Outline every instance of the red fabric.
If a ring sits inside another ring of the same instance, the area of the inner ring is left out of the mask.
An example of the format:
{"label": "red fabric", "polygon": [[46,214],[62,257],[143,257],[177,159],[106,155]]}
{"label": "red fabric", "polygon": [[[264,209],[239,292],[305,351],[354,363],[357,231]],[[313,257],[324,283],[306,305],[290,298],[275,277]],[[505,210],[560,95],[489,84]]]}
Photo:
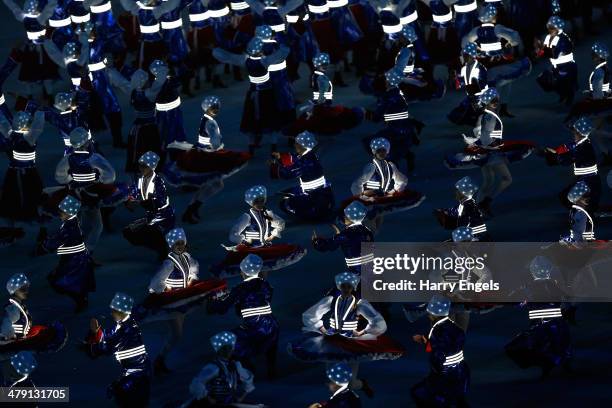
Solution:
{"label": "red fabric", "polygon": [[402,355],[405,353],[405,348],[399,343],[390,337],[383,335],[374,340],[365,340],[351,339],[338,335],[324,337],[326,338],[324,339],[345,350],[355,353],[390,353]]}
{"label": "red fabric", "polygon": [[431,344],[432,343],[428,342],[427,341],[425,351],[428,353],[432,352],[432,349]]}
{"label": "red fabric", "polygon": [[214,278],[196,282],[185,288],[172,290],[159,294],[149,294],[143,303],[147,307],[161,306],[173,303],[180,300],[189,298],[201,294],[221,291],[227,288],[227,284],[225,280]]}
{"label": "red fabric", "polygon": [[249,254],[255,254],[260,256],[264,261],[284,257],[300,249],[299,245],[289,244],[276,244],[271,246],[261,247],[249,247],[245,245],[240,245],[237,247],[237,251],[228,251],[227,255],[223,263],[227,265],[234,264],[238,264]]}
{"label": "red fabric", "polygon": [[289,153],[281,153],[280,157],[280,161],[281,163],[284,167],[288,167],[292,165],[293,163],[293,156]]}
{"label": "red fabric", "polygon": [[139,25],[136,17],[132,15],[128,12],[124,12],[119,16],[117,20],[120,27],[123,28],[123,34],[124,40],[128,49],[135,52],[138,48],[140,35]]}
{"label": "red fabric", "polygon": [[187,151],[171,151],[170,156],[175,159],[178,167],[183,170],[192,172],[203,173],[228,173],[237,168],[245,164],[251,157],[250,153],[232,151],[223,149],[215,152],[208,152],[195,148]]}
{"label": "red fabric", "polygon": [[[499,147],[498,151],[504,152],[517,150],[521,150],[527,148],[535,148],[536,144],[530,141],[518,140],[511,140],[509,141],[503,141],[502,145]],[[465,152],[469,154],[481,154],[488,153],[489,149],[485,149],[479,146],[469,146],[465,148]]]}
{"label": "red fabric", "polygon": [[41,349],[55,339],[56,332],[54,328],[45,326],[36,325],[31,328],[26,337],[22,338],[0,346],[0,352],[4,352],[26,350],[37,350]]}
{"label": "red fabric", "polygon": [[559,145],[555,150],[557,154],[564,154],[570,151],[566,145]]}
{"label": "red fabric", "polygon": [[320,50],[322,52],[328,53],[332,64],[336,63],[341,60],[344,52],[338,39],[331,21],[328,17],[323,19],[314,20],[310,23],[314,35]]}
{"label": "red fabric", "polygon": [[236,28],[237,31],[244,33],[250,36],[254,36],[255,32],[255,25],[253,19],[253,15],[249,13],[241,17],[240,18],[238,25]]}
{"label": "red fabric", "polygon": [[342,202],[341,207],[342,210],[348,206],[351,203],[356,200],[360,201],[363,205],[369,206],[385,204],[389,204],[397,201],[404,200],[408,198],[414,198],[415,200],[422,195],[422,193],[407,189],[401,192],[397,192],[389,196],[377,197],[372,201],[363,200],[358,196],[354,196]]}
{"label": "red fabric", "polygon": [[90,331],[85,341],[89,344],[97,344],[101,342],[103,337],[103,332],[102,328],[99,327],[97,331],[93,335]]}
{"label": "red fabric", "polygon": [[353,16],[358,26],[364,34],[369,33],[369,23],[368,18],[362,5],[357,3],[358,4],[352,4],[348,6],[349,10]]}

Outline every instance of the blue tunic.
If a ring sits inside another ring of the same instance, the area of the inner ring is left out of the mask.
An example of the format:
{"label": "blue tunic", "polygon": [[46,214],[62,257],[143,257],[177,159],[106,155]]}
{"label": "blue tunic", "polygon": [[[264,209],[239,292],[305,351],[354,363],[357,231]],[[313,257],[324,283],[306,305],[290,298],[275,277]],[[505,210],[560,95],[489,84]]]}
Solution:
{"label": "blue tunic", "polygon": [[83,235],[79,222],[76,216],[73,217],[63,222],[58,232],[48,237],[41,246],[48,252],[56,252],[60,257],[58,265],[51,273],[48,278],[53,288],[59,292],[72,296],[86,296],[88,292],[93,292],[95,289],[95,280],[93,263],[89,253],[85,246]]}
{"label": "blue tunic", "polygon": [[434,323],[428,337],[427,350],[429,352],[430,372],[426,378],[412,387],[411,394],[418,406],[461,406],[468,390],[470,381],[470,370],[463,358],[463,351],[465,339],[465,332],[446,316]]}
{"label": "blue tunic", "polygon": [[141,200],[141,204],[146,212],[146,220],[149,225],[157,225],[164,233],[174,227],[175,219],[174,210],[170,202],[165,183],[162,177],[154,173],[151,179],[144,181],[142,176],[131,188],[130,196],[135,197]]}
{"label": "blue tunic", "polygon": [[378,121],[382,120],[385,124],[385,128],[377,133],[374,137],[383,137],[388,139],[393,147],[390,152],[389,161],[401,160],[409,152],[412,145],[412,140],[416,135],[416,131],[408,112],[408,105],[402,91],[397,87],[391,87],[383,94],[378,98],[377,105],[374,115],[374,120]]}
{"label": "blue tunic", "polygon": [[323,169],[316,153],[311,150],[300,156],[296,155],[292,155],[292,164],[288,166],[279,166],[279,176],[284,179],[290,179],[299,178],[300,185],[284,191],[286,195],[280,203],[280,208],[287,213],[299,218],[310,219],[328,219],[333,215],[334,199],[331,187],[324,177]]}
{"label": "blue tunic", "polygon": [[467,35],[478,22],[478,9],[476,0],[458,0],[453,6],[455,13],[455,28],[460,39]]}
{"label": "blue tunic", "polygon": [[353,391],[347,388],[334,395],[324,404],[324,408],[361,408],[362,406],[358,395]]}
{"label": "blue tunic", "polygon": [[105,54],[104,43],[98,40],[94,40],[94,42],[90,43],[90,53],[88,67],[92,77],[92,84],[94,89],[101,101],[104,112],[104,114],[122,112],[116,95],[111,86],[105,70],[106,66],[104,54]]}
{"label": "blue tunic", "polygon": [[367,227],[361,224],[351,224],[337,234],[330,238],[318,237],[313,240],[313,245],[316,250],[322,252],[333,251],[339,248],[342,250],[349,271],[359,274],[361,270],[361,266],[366,262],[371,260],[373,256],[368,258],[367,254],[361,254],[361,244],[365,242],[374,242],[374,235]]}
{"label": "blue tunic", "polygon": [[124,321],[119,323],[111,329],[104,330],[101,341],[90,346],[90,353],[93,357],[112,354],[121,366],[121,376],[109,386],[109,392],[119,406],[146,406],[150,395],[150,361],[143,341],[141,332],[136,322],[131,316]]}
{"label": "blue tunic", "polygon": [[242,317],[242,323],[239,327],[232,330],[236,335],[237,339],[234,354],[238,360],[249,358],[261,353],[276,349],[278,341],[279,327],[277,320],[273,315],[270,305],[272,301],[273,288],[267,281],[258,277],[249,277],[232,289],[229,295],[223,299],[210,302],[208,306],[210,311],[218,313],[226,313],[233,305],[237,314]]}
{"label": "blue tunic", "polygon": [[167,45],[170,56],[170,61],[176,63],[185,59],[189,51],[185,37],[182,28],[182,12],[192,0],[181,0],[178,6],[173,10],[162,15],[159,20],[160,20],[163,38]]}
{"label": "blue tunic", "polygon": [[186,135],[183,123],[183,116],[181,107],[180,90],[180,84],[178,78],[173,76],[169,76],[162,86],[157,96],[156,100],[157,122],[162,140],[167,144],[177,141],[186,141]]}
{"label": "blue tunic", "polygon": [[106,52],[119,53],[125,50],[126,46],[123,37],[123,30],[118,24],[113,14],[110,0],[104,0],[99,5],[90,7],[92,21],[95,25],[96,38],[104,44],[103,47]]}
{"label": "blue tunic", "polygon": [[[562,307],[561,303],[527,303],[529,322],[529,328],[519,334],[506,345],[505,349],[508,356],[521,368],[537,366],[547,370],[565,363],[570,359],[572,354],[570,334],[568,324],[562,316]],[[563,291],[555,281],[549,279],[533,280],[526,290],[530,297],[556,298],[563,299]]]}

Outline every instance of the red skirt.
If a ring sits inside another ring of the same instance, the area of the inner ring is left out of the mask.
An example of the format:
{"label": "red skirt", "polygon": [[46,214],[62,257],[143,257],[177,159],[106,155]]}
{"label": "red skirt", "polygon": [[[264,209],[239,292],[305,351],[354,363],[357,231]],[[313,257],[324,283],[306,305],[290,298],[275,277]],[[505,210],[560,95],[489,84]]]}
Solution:
{"label": "red skirt", "polygon": [[334,135],[355,127],[362,122],[364,115],[364,111],[359,108],[348,108],[341,105],[315,105],[311,115],[304,114],[282,132],[287,135],[294,136],[306,130],[321,135]]}
{"label": "red skirt", "polygon": [[16,353],[20,351],[51,352],[56,352],[62,349],[68,339],[68,334],[61,323],[55,322],[49,326],[42,326],[40,325],[32,326],[26,337],[16,340],[6,344],[0,345],[0,353]]}
{"label": "red skirt", "polygon": [[235,276],[240,273],[240,263],[248,254],[255,254],[261,257],[264,261],[264,265],[261,271],[268,271],[277,270],[297,262],[305,255],[307,251],[299,245],[291,244],[278,244],[262,247],[251,247],[241,244],[236,247],[236,251],[228,251],[224,260],[210,268],[211,273],[218,277],[224,277]]}
{"label": "red skirt", "polygon": [[118,23],[121,28],[123,28],[123,35],[126,46],[128,50],[134,52],[138,51],[139,47],[140,39],[140,32],[138,20],[135,16],[128,12],[123,12],[118,18]]}
{"label": "red skirt", "polygon": [[169,151],[171,159],[175,161],[180,169],[188,172],[201,173],[220,173],[228,176],[243,168],[251,157],[250,153],[244,152],[238,152],[222,149],[214,152],[210,152],[196,148],[187,151],[171,149]]}
{"label": "red skirt", "polygon": [[134,124],[130,130],[128,137],[128,143],[126,160],[126,164],[125,168],[127,172],[138,172],[138,161],[141,156],[148,151],[152,151],[158,154],[161,159],[161,161],[158,167],[163,168],[163,159],[165,156],[162,152],[162,143],[157,124],[154,122],[151,123],[141,124]]}
{"label": "red skirt", "polygon": [[288,352],[297,359],[310,362],[353,362],[383,360],[393,360],[398,358],[405,354],[405,348],[399,343],[386,335],[382,335],[372,340],[360,340],[346,337],[339,335],[327,336],[317,333],[307,333],[301,338],[288,344]]}
{"label": "red skirt", "polygon": [[280,130],[280,121],[277,115],[274,88],[256,89],[252,84],[247,93],[245,98],[242,117],[240,125],[240,132],[258,135]]}
{"label": "red skirt", "polygon": [[573,105],[568,116],[572,118],[577,118],[581,116],[595,116],[603,114],[612,115],[612,97],[601,99],[597,100],[589,98],[584,99],[580,101]]}
{"label": "red skirt", "polygon": [[341,206],[341,210],[343,210],[351,203],[356,200],[368,207],[370,216],[379,215],[408,210],[419,206],[426,198],[422,193],[407,189],[401,192],[398,192],[389,196],[376,197],[373,201],[362,200],[359,196],[354,196],[342,202]]}
{"label": "red skirt", "polygon": [[433,26],[430,31],[427,43],[427,47],[433,64],[444,64],[453,67],[460,67],[459,58],[460,43],[455,30],[451,25],[445,29],[446,31],[444,38],[440,39],[438,36],[439,28]]}
{"label": "red skirt", "polygon": [[216,39],[213,26],[207,26],[202,28],[192,30],[188,32],[187,40],[191,53],[192,60],[199,66],[203,65],[214,64],[215,60],[212,54],[212,50],[216,45]]}
{"label": "red skirt", "polygon": [[332,24],[331,19],[325,18],[326,19],[312,20],[310,25],[320,51],[329,54],[332,65],[333,64],[337,63],[343,59],[344,51],[337,36]]}

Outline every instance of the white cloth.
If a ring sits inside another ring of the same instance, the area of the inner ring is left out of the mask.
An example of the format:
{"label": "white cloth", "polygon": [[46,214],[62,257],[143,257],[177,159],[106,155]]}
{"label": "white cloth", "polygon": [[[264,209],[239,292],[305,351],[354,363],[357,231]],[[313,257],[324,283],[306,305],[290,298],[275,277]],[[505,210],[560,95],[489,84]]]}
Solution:
{"label": "white cloth", "polygon": [[[368,163],[364,168],[361,175],[352,183],[351,187],[351,191],[353,195],[360,195],[364,190],[364,185],[375,173],[377,171],[374,163]],[[393,175],[394,186],[393,190],[400,192],[404,190],[407,184],[407,177],[402,173],[398,170],[394,163],[388,162],[391,167]]]}
{"label": "white cloth", "polygon": [[[251,216],[245,212],[235,223],[230,231],[229,238],[230,241],[236,244],[240,244],[244,241],[248,241],[245,237],[244,231],[250,224]],[[266,210],[266,214],[272,219],[270,223],[271,227],[270,237],[280,238],[285,226],[285,221],[270,210]]]}
{"label": "white cloth", "polygon": [[[189,387],[190,392],[197,401],[207,397],[208,391],[206,386],[208,382],[215,378],[219,375],[219,368],[217,364],[211,363],[205,365],[198,375],[193,379]],[[236,361],[235,365],[238,376],[238,380],[237,389],[245,393],[251,393],[255,388],[253,382],[254,377],[252,373],[243,367],[240,363]],[[226,365],[219,360],[216,360],[222,365],[223,369],[227,370]],[[228,376],[226,370],[226,378]]]}
{"label": "white cloth", "polygon": [[[103,184],[109,184],[114,182],[116,175],[114,170],[109,161],[99,154],[95,153],[89,158],[89,163],[92,168],[98,171],[99,176],[98,181]],[[69,173],[69,169],[68,154],[61,159],[56,168],[55,175],[56,181],[60,184],[67,184],[72,181],[72,177]]]}
{"label": "white cloth", "polygon": [[[372,340],[386,332],[387,326],[384,318],[372,306],[368,301],[361,299],[356,303],[356,313],[366,319],[368,323],[364,330],[365,334],[358,339],[362,340]],[[322,317],[331,310],[333,300],[334,296],[326,296],[319,301],[304,312],[302,316],[303,326],[303,331],[311,331],[318,332],[324,324]]]}
{"label": "white cloth", "polygon": [[[154,293],[162,293],[167,289],[166,280],[175,268],[175,264],[169,259],[165,259],[151,280],[149,286],[149,292]],[[198,279],[199,271],[199,263],[188,252],[183,253],[186,257],[189,264],[189,274],[188,279],[193,280]]]}

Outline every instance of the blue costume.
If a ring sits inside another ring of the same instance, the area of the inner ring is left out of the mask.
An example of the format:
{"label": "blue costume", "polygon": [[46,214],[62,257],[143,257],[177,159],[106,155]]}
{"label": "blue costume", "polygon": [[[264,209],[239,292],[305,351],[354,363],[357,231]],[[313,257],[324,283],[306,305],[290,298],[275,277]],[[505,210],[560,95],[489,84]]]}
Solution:
{"label": "blue costume", "polygon": [[465,339],[465,332],[447,316],[439,319],[433,324],[426,341],[426,350],[429,354],[430,372],[426,378],[412,387],[411,394],[417,406],[457,406],[465,403],[465,396],[468,390],[470,381],[470,371],[463,357],[463,350]]}
{"label": "blue costume", "polygon": [[450,209],[449,215],[457,219],[456,227],[470,227],[475,238],[481,241],[487,236],[487,228],[482,210],[480,208],[473,197],[460,201],[458,205]]}
{"label": "blue costume", "polygon": [[93,42],[89,43],[89,56],[88,67],[93,88],[98,99],[96,102],[100,103],[101,112],[94,112],[94,114],[105,115],[108,120],[114,144],[117,146],[122,142],[121,129],[122,125],[121,110],[117,97],[114,91],[111,87],[106,71],[105,52],[104,50],[105,44],[96,38]]}
{"label": "blue costume", "polygon": [[556,92],[565,101],[569,103],[573,100],[574,95],[577,88],[577,66],[573,57],[573,44],[568,35],[563,30],[559,30],[558,34],[553,37],[548,33],[543,43],[544,47],[539,54],[548,58],[552,66],[537,77],[537,81],[544,91],[549,92]]}
{"label": "blue costume", "polygon": [[336,33],[338,39],[343,47],[349,47],[360,40],[364,35],[362,32],[349,8],[349,0],[332,0],[327,2],[330,12],[331,21]]}
{"label": "blue costume", "polygon": [[170,202],[163,179],[154,171],[160,160],[154,152],[149,151],[142,155],[138,162],[143,169],[143,173],[135,184],[130,188],[129,197],[139,203],[146,211],[145,217],[134,222],[123,229],[123,236],[134,245],[141,245],[156,251],[160,260],[164,259],[167,254],[167,246],[165,235],[170,229],[174,228],[175,214]]}
{"label": "blue costume", "polygon": [[[561,304],[557,302],[549,303],[534,303],[528,302],[525,308],[528,312],[529,322],[529,328],[519,334],[505,346],[506,353],[520,368],[527,368],[533,366],[541,367],[544,373],[550,371],[553,367],[566,364],[572,356],[569,327],[562,314]],[[532,297],[562,298],[564,292],[553,279],[536,279],[526,288],[526,292]]]}
{"label": "blue costume", "polygon": [[313,245],[316,250],[322,252],[333,251],[339,248],[342,250],[348,270],[356,274],[360,273],[362,265],[366,263],[371,262],[373,258],[373,254],[366,254],[362,256],[361,251],[361,247],[362,243],[373,242],[374,238],[372,231],[360,223],[353,223],[341,231],[330,238],[320,237],[316,237],[313,241]]}
{"label": "blue costume", "polygon": [[91,257],[85,245],[82,231],[78,220],[76,214],[61,224],[58,232],[46,238],[42,245],[42,249],[48,252],[55,252],[59,257],[59,262],[56,268],[49,274],[48,278],[52,287],[61,294],[65,294],[73,298],[77,303],[82,302],[87,298],[87,293],[95,291],[95,286],[94,265]]}
{"label": "blue costume", "polygon": [[147,89],[133,89],[130,96],[131,104],[134,111],[135,118],[128,136],[128,145],[125,170],[129,172],[136,172],[138,169],[138,160],[146,151],[153,151],[162,157],[162,143],[157,124],[155,114],[155,103],[150,96],[147,95]]}
{"label": "blue costume", "polygon": [[91,14],[87,8],[85,7],[84,0],[71,0],[68,5],[68,9],[72,23],[76,25],[85,23],[91,21]]}
{"label": "blue costume", "polygon": [[376,109],[373,114],[374,121],[384,121],[385,128],[380,131],[372,138],[364,138],[368,151],[370,142],[373,138],[379,137],[383,137],[389,140],[393,147],[390,152],[389,159],[398,165],[400,161],[405,158],[409,161],[411,154],[410,150],[417,136],[413,118],[411,120],[408,110],[408,105],[402,91],[396,86],[390,86],[378,99]]}
{"label": "blue costume", "polygon": [[90,355],[94,357],[112,354],[121,366],[121,376],[109,386],[108,393],[120,407],[147,407],[150,395],[150,361],[142,337],[141,331],[134,319],[128,314],[125,320],[116,323],[115,327],[105,330],[99,329],[97,336],[100,337],[99,341],[90,345]]}
{"label": "blue costume", "polygon": [[29,115],[22,112],[17,114],[16,120],[20,121],[24,116],[31,119],[30,129],[23,131],[19,129],[11,130],[9,121],[0,113],[0,151],[5,151],[9,158],[9,164],[0,193],[0,215],[12,220],[38,221],[38,209],[42,196],[43,183],[36,166],[36,154],[37,140],[44,127],[44,116],[42,112],[36,114],[36,119],[32,120]]}
{"label": "blue costume", "polygon": [[[276,113],[279,117],[280,126],[285,126],[296,120],[294,95],[288,75],[287,70],[287,63],[285,59],[279,62],[268,65],[268,70],[271,82],[275,91]],[[271,55],[279,49],[278,44],[276,40],[264,40],[264,55]]]}
{"label": "blue costume", "polygon": [[177,77],[172,76],[168,76],[157,95],[156,102],[156,116],[158,126],[163,143],[166,145],[175,141],[186,141],[186,135],[183,123],[183,116],[181,106],[180,89],[180,83]]}
{"label": "blue costume", "polygon": [[161,24],[162,35],[169,51],[169,61],[173,64],[177,64],[184,60],[188,53],[188,46],[182,28],[182,12],[192,0],[181,0],[175,8],[162,15],[159,20]]}
{"label": "blue costume", "polygon": [[77,40],[72,24],[69,11],[68,11],[70,0],[58,0],[56,7],[53,14],[48,21],[49,26],[53,29],[51,36],[52,40],[61,51],[68,42],[76,42]]}
{"label": "blue costume", "polygon": [[451,111],[448,116],[449,120],[456,124],[474,126],[481,113],[481,109],[478,103],[479,96],[488,88],[487,71],[486,67],[475,59],[473,59],[463,66],[458,77],[460,87],[464,88],[467,95],[458,106]]}
{"label": "blue costume", "polygon": [[268,358],[274,358],[277,347],[279,332],[279,326],[270,306],[272,300],[273,288],[268,282],[257,276],[249,276],[237,286],[232,289],[228,296],[222,299],[211,301],[208,305],[209,311],[222,314],[228,311],[231,307],[235,307],[236,313],[242,317],[242,324],[231,331],[237,336],[234,354],[238,360],[245,360],[265,352]]}
{"label": "blue costume", "polygon": [[578,141],[562,145],[556,148],[556,156],[552,159],[563,165],[573,165],[574,180],[568,187],[561,191],[560,198],[564,205],[569,206],[566,196],[571,187],[583,180],[588,186],[590,190],[590,195],[589,210],[593,210],[597,208],[601,195],[601,179],[598,170],[596,153],[589,138],[585,137]]}
{"label": "blue costume", "polygon": [[476,0],[459,0],[452,5],[455,12],[455,27],[457,34],[460,39],[472,30],[473,27],[477,25],[478,19],[478,6]]}
{"label": "blue costume", "polygon": [[326,180],[324,176],[323,169],[315,152],[311,150],[301,155],[291,154],[291,164],[287,166],[279,166],[279,176],[284,179],[290,179],[299,178],[300,186],[289,189],[284,191],[285,196],[280,203],[280,208],[287,213],[296,217],[310,220],[324,219],[329,218],[332,214],[334,203],[333,193],[330,185]]}
{"label": "blue costume", "polygon": [[94,0],[95,5],[90,5],[91,19],[95,26],[96,35],[103,44],[104,51],[115,55],[124,52],[126,47],[123,37],[123,30],[118,24],[113,14],[112,8],[110,0]]}

